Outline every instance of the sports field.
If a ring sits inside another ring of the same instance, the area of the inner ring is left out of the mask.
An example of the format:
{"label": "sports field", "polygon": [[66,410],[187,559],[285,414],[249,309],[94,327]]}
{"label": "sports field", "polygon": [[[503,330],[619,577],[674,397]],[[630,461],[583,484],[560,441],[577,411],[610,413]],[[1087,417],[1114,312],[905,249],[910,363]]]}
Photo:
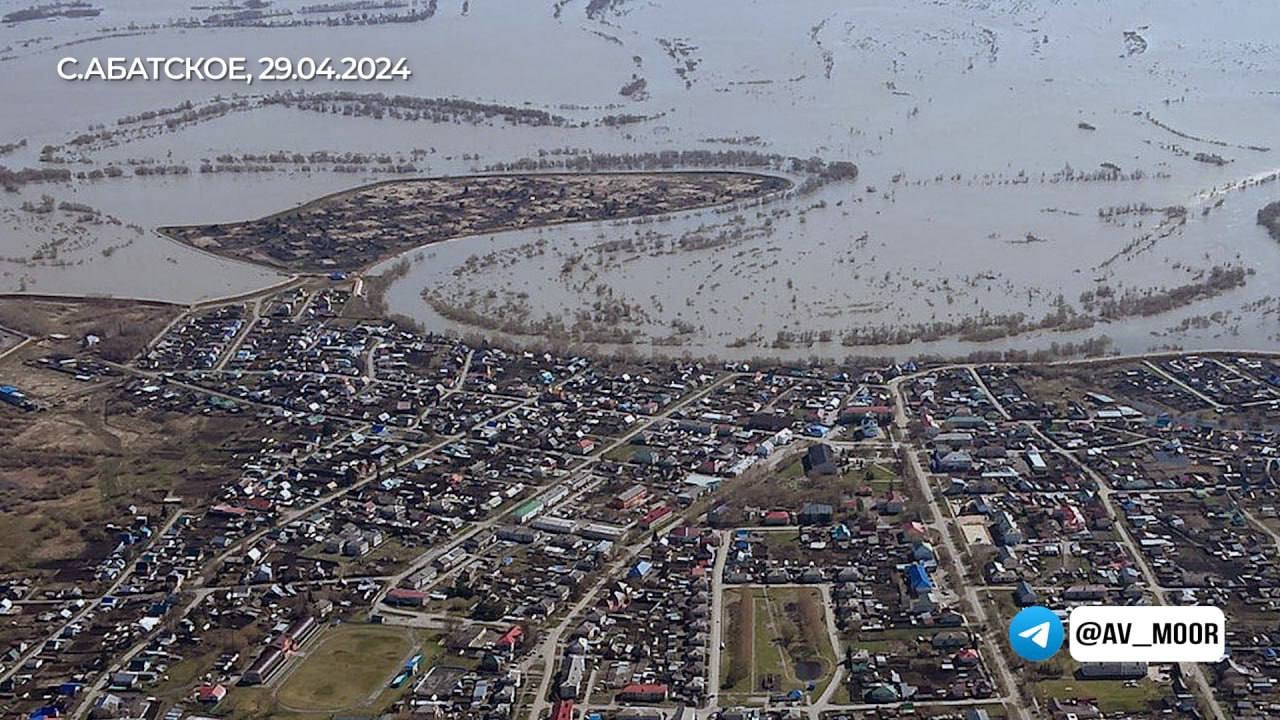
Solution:
{"label": "sports field", "polygon": [[388,626],[364,625],[342,625],[326,633],[288,676],[280,687],[277,697],[280,707],[297,712],[337,712],[362,706],[374,701],[410,655],[414,641],[410,630]]}

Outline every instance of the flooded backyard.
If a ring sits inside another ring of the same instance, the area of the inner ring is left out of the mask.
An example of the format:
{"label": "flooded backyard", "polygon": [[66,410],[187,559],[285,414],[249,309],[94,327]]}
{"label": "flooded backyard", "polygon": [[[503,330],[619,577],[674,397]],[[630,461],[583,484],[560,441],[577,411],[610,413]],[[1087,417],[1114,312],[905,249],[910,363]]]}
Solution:
{"label": "flooded backyard", "polygon": [[[367,271],[392,274],[386,308],[433,330],[484,334],[516,343],[563,342],[632,351],[747,358],[932,353],[962,355],[979,350],[1080,348],[1105,336],[1112,351],[1139,352],[1164,347],[1274,349],[1280,344],[1280,247],[1255,220],[1259,208],[1280,198],[1280,97],[1275,86],[1280,47],[1273,37],[1280,11],[1272,2],[1240,2],[1227,14],[1211,2],[1078,3],[1003,1],[809,3],[478,0],[405,4],[416,20],[336,27],[304,24],[303,2],[273,2],[275,15],[233,24],[210,18],[209,10],[98,0],[99,16],[0,24],[0,66],[12,111],[0,117],[0,166],[68,172],[21,184],[0,195],[0,291],[107,295],[191,302],[265,287],[286,277],[277,271],[200,252],[155,233],[159,226],[234,222],[285,210],[327,193],[394,178],[467,174],[534,166],[547,170],[604,169],[680,151],[731,170],[767,157],[804,188],[783,198],[644,218],[571,224],[468,237],[408,251]],[[54,62],[65,55],[407,56],[415,74],[407,83],[75,83],[55,80]],[[806,184],[787,159],[856,163],[857,178]],[[4,0],[0,15],[30,4]]]}

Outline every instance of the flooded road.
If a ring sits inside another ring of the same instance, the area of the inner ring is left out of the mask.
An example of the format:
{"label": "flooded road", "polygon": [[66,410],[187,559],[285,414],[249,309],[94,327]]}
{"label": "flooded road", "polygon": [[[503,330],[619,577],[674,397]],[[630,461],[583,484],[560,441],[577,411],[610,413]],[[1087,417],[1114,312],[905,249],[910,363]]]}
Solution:
{"label": "flooded road", "polygon": [[[158,225],[223,222],[274,213],[322,194],[390,177],[468,173],[519,160],[702,149],[854,161],[860,177],[765,207],[541,229],[470,238],[408,253],[409,267],[388,290],[388,307],[428,327],[529,341],[554,326],[574,340],[625,335],[634,351],[786,357],[1044,348],[1106,336],[1125,353],[1169,346],[1275,349],[1280,342],[1280,246],[1255,223],[1256,210],[1280,196],[1280,98],[1273,81],[1280,64],[1275,3],[1165,2],[910,1],[781,3],[708,0],[702,2],[441,0],[433,17],[412,22],[342,27],[204,27],[210,11],[101,0],[98,18],[43,20],[0,26],[0,68],[13,112],[0,119],[0,144],[27,142],[0,157],[8,168],[117,169],[120,176],[29,184],[0,198],[0,289],[101,294],[192,301],[269,285],[280,276],[173,244],[152,231]],[[406,55],[415,75],[405,83],[69,83],[56,80],[52,64],[62,55]],[[546,111],[555,121],[537,125],[494,110],[482,118],[446,112],[407,120],[403,106],[322,97],[309,109],[270,102],[271,94],[305,89],[308,93],[385,93]],[[196,117],[138,117],[185,103]],[[1215,268],[1241,280],[1228,287],[1205,288]],[[620,323],[602,306],[634,308]],[[272,9],[298,11],[306,2],[276,2]],[[468,269],[480,258],[501,259],[479,272]],[[314,17],[296,13],[268,21],[280,24]],[[531,257],[521,249],[539,241],[545,252]],[[0,14],[28,4],[3,0]]]}

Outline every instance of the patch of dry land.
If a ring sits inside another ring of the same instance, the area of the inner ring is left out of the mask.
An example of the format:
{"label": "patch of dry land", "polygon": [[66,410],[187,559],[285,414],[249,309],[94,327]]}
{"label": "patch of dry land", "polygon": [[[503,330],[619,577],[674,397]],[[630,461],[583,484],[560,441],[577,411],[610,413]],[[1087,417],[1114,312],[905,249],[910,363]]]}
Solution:
{"label": "patch of dry land", "polygon": [[[0,571],[46,571],[56,584],[90,581],[94,568],[118,542],[106,523],[130,507],[159,517],[164,497],[175,494],[194,504],[215,492],[241,439],[257,422],[251,418],[219,413],[188,413],[200,400],[175,397],[173,411],[151,409],[136,403],[138,380],[103,363],[133,357],[178,311],[171,306],[97,299],[78,301],[0,298],[0,324],[30,336],[31,342],[0,359],[0,384],[17,386],[35,405],[31,409],[0,402],[0,431],[5,460],[0,463]],[[92,333],[101,339],[90,350],[82,349],[82,338]]]}
{"label": "patch of dry land", "polygon": [[93,386],[77,394],[69,393],[45,410],[27,412],[8,406],[0,407],[0,435],[4,436],[6,461],[0,469],[0,572],[40,570],[54,574],[53,582],[84,582],[117,542],[106,523],[132,507],[159,515],[162,499],[173,493],[193,503],[214,493],[242,439],[253,425],[253,418],[138,411],[116,387]]}
{"label": "patch of dry land", "polygon": [[783,177],[729,172],[671,172],[651,173],[489,175],[385,182],[331,195],[291,210],[248,222],[163,228],[162,232],[179,241],[217,254],[302,273],[358,268],[409,249],[464,236],[572,222],[628,218],[681,211],[754,198],[791,187]]}
{"label": "patch of dry land", "polygon": [[[0,327],[42,340],[46,351],[73,353],[87,335],[98,337],[97,353],[107,360],[119,363],[130,359],[180,311],[175,305],[94,298],[77,300],[17,296],[0,299]],[[5,340],[0,339],[0,350],[6,349]]]}

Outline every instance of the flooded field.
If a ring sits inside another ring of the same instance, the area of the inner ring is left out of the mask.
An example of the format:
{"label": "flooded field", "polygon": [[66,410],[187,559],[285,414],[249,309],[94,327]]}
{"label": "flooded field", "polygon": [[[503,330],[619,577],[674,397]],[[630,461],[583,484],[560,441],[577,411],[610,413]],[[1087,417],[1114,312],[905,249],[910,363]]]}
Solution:
{"label": "flooded field", "polygon": [[[256,17],[162,2],[94,0],[97,16],[26,20],[0,25],[0,67],[10,108],[0,119],[0,166],[55,171],[0,194],[0,289],[193,301],[270,285],[281,274],[175,244],[154,232],[158,226],[234,222],[278,212],[328,193],[382,180],[506,170],[526,158],[543,169],[610,169],[677,151],[731,170],[765,157],[856,163],[857,179],[818,183],[776,202],[619,221],[586,223],[471,237],[410,251],[371,272],[395,271],[386,304],[427,327],[535,343],[549,339],[650,352],[793,357],[1078,347],[1105,336],[1122,353],[1161,347],[1274,349],[1280,342],[1280,247],[1255,220],[1258,209],[1280,197],[1280,44],[1273,38],[1280,11],[1273,3],[1151,2],[1128,3],[991,0],[778,3],[741,0],[449,0],[391,3],[359,23],[342,12],[301,12],[314,3],[276,0]],[[77,83],[57,80],[53,65],[63,56],[406,56],[415,74],[407,83]],[[33,6],[29,0],[0,0],[0,16]]]}

